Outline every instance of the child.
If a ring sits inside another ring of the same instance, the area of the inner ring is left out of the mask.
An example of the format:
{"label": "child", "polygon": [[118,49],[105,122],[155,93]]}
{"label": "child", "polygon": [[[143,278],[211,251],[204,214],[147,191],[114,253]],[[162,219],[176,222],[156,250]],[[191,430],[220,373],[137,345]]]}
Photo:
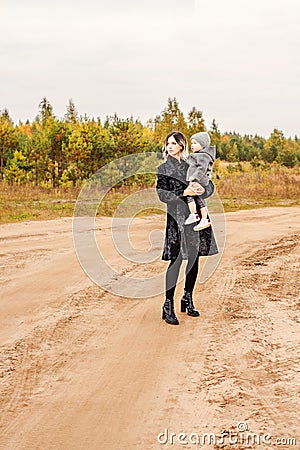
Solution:
{"label": "child", "polygon": [[214,191],[214,186],[211,180],[212,169],[216,155],[216,150],[215,146],[210,146],[210,138],[207,132],[199,132],[191,136],[191,148],[193,153],[190,154],[187,159],[189,166],[187,173],[187,179],[190,183],[189,188],[193,189],[191,185],[192,180],[197,182],[203,187],[203,194],[195,196],[187,196],[187,201],[189,206],[190,214],[184,224],[190,224],[198,221],[199,219],[196,208],[196,202],[200,208],[201,214],[201,221],[193,228],[195,231],[199,231],[210,226],[210,221],[207,212],[204,199],[212,195]]}

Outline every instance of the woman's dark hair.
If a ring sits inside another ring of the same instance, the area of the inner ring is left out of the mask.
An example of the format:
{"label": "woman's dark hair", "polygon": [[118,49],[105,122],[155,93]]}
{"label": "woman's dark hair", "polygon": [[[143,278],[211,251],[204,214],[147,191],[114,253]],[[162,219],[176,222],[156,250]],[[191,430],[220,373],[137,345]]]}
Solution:
{"label": "woman's dark hair", "polygon": [[169,138],[173,136],[176,142],[180,145],[182,154],[181,154],[183,159],[186,159],[188,155],[188,142],[184,134],[178,131],[173,131],[167,135],[164,142],[163,151],[164,158],[167,159],[168,154],[166,149],[168,141]]}

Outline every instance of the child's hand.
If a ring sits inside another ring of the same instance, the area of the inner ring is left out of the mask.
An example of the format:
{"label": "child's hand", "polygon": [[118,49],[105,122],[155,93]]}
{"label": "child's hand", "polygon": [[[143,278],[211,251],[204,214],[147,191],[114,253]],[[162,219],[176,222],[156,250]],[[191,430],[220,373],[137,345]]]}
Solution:
{"label": "child's hand", "polygon": [[184,190],[183,195],[184,196],[195,196],[199,194],[195,194],[197,193],[189,187],[188,187]]}
{"label": "child's hand", "polygon": [[205,191],[205,189],[197,182],[195,181],[190,183],[189,188],[192,190],[197,194],[195,195],[202,195]]}

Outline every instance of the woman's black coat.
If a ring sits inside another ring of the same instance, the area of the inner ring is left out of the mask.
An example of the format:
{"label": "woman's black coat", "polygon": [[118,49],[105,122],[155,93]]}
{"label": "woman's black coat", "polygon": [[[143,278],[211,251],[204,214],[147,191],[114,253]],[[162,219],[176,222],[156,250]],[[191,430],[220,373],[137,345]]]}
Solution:
{"label": "woman's black coat", "polygon": [[[198,251],[199,256],[217,255],[218,251],[213,232],[211,226],[199,232],[195,232],[192,227],[196,224],[184,225],[185,220],[189,214],[189,209],[187,205],[186,198],[183,193],[188,184],[186,180],[186,175],[188,164],[183,160],[179,161],[172,156],[168,156],[167,160],[158,167],[156,189],[160,200],[167,204],[167,216],[166,231],[164,247],[162,258],[164,260],[173,260],[177,258],[180,251],[183,259],[187,259],[189,255],[194,254]],[[199,215],[201,210],[198,210]]]}

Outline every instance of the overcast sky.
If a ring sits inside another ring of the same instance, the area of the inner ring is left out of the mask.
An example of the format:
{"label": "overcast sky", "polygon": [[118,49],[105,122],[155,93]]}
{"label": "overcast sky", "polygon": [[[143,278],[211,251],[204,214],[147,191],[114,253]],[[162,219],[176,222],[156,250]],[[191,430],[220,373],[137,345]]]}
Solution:
{"label": "overcast sky", "polygon": [[72,98],[80,114],[103,118],[115,112],[122,117],[135,116],[144,121],[160,113],[166,105],[168,97],[176,97],[185,115],[194,105],[202,111],[208,128],[214,117],[222,131],[235,131],[268,137],[275,127],[283,130],[286,136],[300,135],[299,107],[300,53],[300,34],[299,30],[300,0],[154,0],[149,1],[137,0],[50,0],[0,0],[0,109],[7,108],[14,121],[33,119],[37,113],[39,103],[45,95],[50,102],[56,115],[63,116],[68,100]]}

